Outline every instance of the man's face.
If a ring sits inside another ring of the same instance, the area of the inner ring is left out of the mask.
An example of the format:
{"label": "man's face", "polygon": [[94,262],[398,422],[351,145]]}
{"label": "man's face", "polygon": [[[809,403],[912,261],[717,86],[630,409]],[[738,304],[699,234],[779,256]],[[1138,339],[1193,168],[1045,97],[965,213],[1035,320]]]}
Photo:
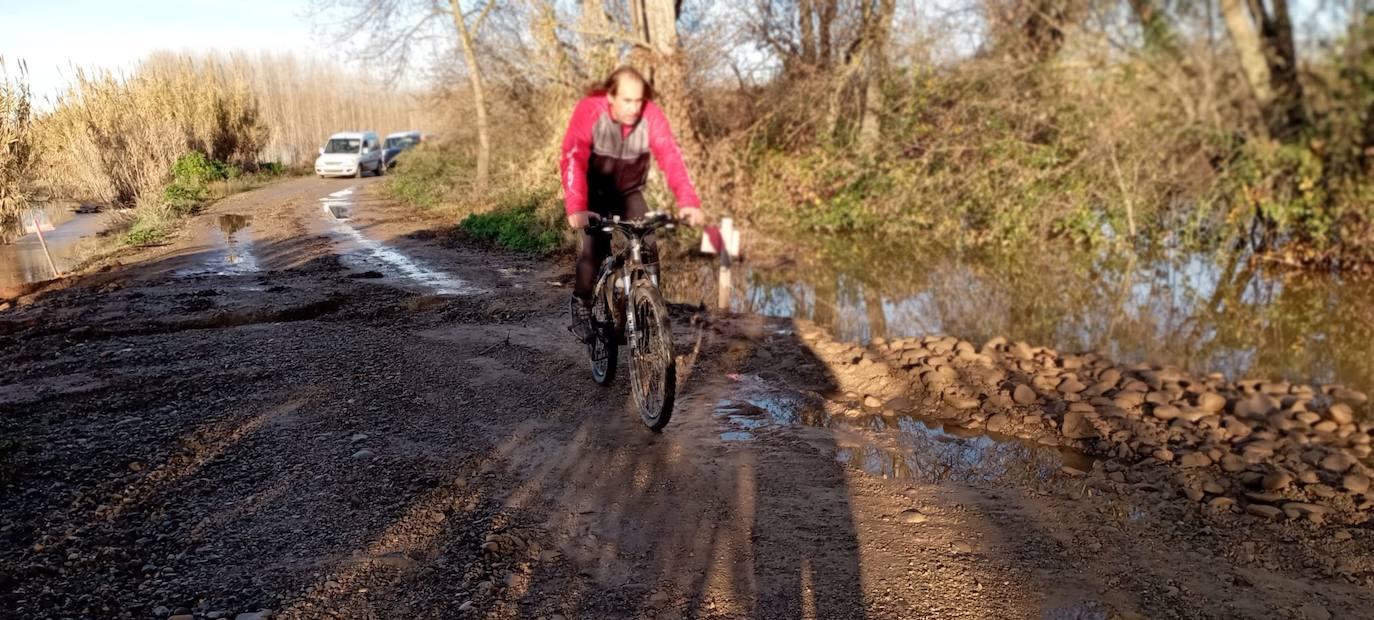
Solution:
{"label": "man's face", "polygon": [[622,78],[618,83],[615,93],[608,93],[606,98],[610,101],[613,119],[620,123],[628,125],[636,123],[643,109],[643,84],[631,78]]}

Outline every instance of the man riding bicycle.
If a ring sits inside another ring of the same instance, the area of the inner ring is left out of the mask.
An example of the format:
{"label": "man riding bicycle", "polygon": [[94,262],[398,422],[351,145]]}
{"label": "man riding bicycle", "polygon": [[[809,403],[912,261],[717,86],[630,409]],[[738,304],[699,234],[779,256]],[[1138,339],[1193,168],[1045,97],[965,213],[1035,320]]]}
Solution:
{"label": "man riding bicycle", "polygon": [[[620,216],[623,220],[645,216],[647,207],[642,193],[649,168],[648,161],[652,154],[677,200],[680,218],[690,226],[701,226],[706,218],[665,115],[653,102],[653,89],[638,71],[627,66],[613,71],[602,84],[576,105],[562,144],[560,167],[568,225],[582,233],[580,251],[576,261],[574,293],[570,305],[573,323],[571,329],[581,341],[590,339],[591,306],[594,283],[599,265],[610,253],[610,237],[586,233],[587,224],[603,217]],[[656,238],[651,234],[643,240],[648,263],[656,261]]]}

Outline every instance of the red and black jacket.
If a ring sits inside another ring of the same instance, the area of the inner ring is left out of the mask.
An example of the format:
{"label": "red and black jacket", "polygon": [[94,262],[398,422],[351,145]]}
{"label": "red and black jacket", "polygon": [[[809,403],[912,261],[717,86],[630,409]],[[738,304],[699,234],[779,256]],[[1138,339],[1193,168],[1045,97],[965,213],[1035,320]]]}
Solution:
{"label": "red and black jacket", "polygon": [[612,119],[609,100],[603,95],[591,95],[580,101],[574,111],[563,141],[560,167],[566,212],[570,214],[586,211],[589,203],[618,198],[642,190],[647,176],[650,154],[656,160],[681,209],[698,207],[700,202],[666,118],[660,109],[652,102],[646,102],[639,121],[633,125],[623,125]]}

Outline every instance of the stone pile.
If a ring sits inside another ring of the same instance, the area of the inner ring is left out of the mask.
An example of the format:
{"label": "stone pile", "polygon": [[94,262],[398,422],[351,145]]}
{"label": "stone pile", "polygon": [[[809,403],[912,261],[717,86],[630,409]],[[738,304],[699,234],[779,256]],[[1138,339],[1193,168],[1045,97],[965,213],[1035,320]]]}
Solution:
{"label": "stone pile", "polygon": [[822,330],[803,324],[799,334],[838,374],[882,374],[866,383],[874,388],[861,403],[866,409],[915,409],[960,425],[1076,449],[1103,460],[1092,474],[1123,484],[1169,477],[1184,497],[1213,509],[1247,513],[1262,518],[1361,523],[1374,512],[1370,459],[1374,437],[1366,394],[1337,385],[1314,386],[1280,381],[1228,380],[1216,372],[1199,378],[1174,367],[1145,364],[1120,365],[1096,353],[1066,355],[1049,348],[994,338],[980,346],[948,335],[887,341],[876,337],[869,347],[831,341]]}

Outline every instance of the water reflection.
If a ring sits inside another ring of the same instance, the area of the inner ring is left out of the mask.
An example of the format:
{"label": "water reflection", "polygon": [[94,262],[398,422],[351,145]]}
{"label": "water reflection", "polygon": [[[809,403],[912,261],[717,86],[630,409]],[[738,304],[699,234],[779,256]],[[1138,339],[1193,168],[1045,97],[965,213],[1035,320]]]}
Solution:
{"label": "water reflection", "polygon": [[996,481],[1034,486],[1053,478],[1067,465],[1086,472],[1092,468],[1092,459],[1080,453],[1037,444],[1030,441],[941,423],[912,412],[887,410],[881,413],[862,409],[838,395],[830,399],[816,394],[805,394],[777,387],[754,375],[741,375],[732,398],[717,402],[713,414],[724,430],[722,440],[747,442],[771,426],[803,425],[827,429],[833,436],[837,460],[875,476],[934,483],[955,481],[969,483]]}
{"label": "water reflection", "polygon": [[[728,300],[733,311],[812,319],[840,339],[865,342],[873,338],[949,334],[977,342],[998,335],[1068,351],[1098,350],[1125,364],[1148,360],[1177,364],[1199,373],[1222,372],[1230,378],[1269,377],[1301,382],[1342,383],[1366,392],[1374,389],[1374,280],[1320,273],[1269,272],[1232,257],[1195,253],[1135,257],[1107,252],[1071,252],[1000,254],[942,251],[836,236],[781,259],[734,266]],[[712,304],[720,294],[715,263],[678,261],[678,271],[668,273],[664,286],[674,301]]]}

